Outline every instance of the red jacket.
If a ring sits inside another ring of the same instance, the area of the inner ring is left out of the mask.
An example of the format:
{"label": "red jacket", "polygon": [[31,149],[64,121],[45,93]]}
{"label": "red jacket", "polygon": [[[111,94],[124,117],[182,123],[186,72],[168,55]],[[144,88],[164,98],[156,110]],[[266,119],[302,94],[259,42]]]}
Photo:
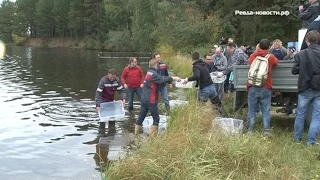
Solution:
{"label": "red jacket", "polygon": [[[272,54],[271,53],[268,59],[269,63],[268,64],[268,75],[265,86],[263,87],[270,89],[272,89],[272,78],[271,71],[272,73],[272,68],[278,64],[278,59]],[[269,54],[268,50],[264,50],[258,49],[252,54],[251,54],[249,59],[248,60],[249,65],[251,65],[254,59],[258,56],[263,56],[263,57],[267,55],[268,52]],[[247,83],[247,91],[248,93],[248,88],[251,86]]]}
{"label": "red jacket", "polygon": [[140,87],[140,85],[144,83],[144,77],[143,72],[141,68],[142,67],[136,66],[137,67],[132,67],[126,66],[128,67],[125,67],[122,73],[121,77],[121,81],[123,85],[126,84],[130,88],[136,88]]}

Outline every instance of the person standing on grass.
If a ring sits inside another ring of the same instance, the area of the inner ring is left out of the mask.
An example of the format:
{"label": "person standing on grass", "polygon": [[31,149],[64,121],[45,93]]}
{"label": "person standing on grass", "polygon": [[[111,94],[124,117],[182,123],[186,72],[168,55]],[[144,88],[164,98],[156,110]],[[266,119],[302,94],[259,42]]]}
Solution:
{"label": "person standing on grass", "polygon": [[[216,51],[216,52],[212,57],[213,62],[217,69],[217,71],[222,72],[224,74],[228,74],[227,69],[228,64],[227,59],[223,54],[221,50],[221,48],[217,48]],[[223,100],[224,88],[224,82],[220,83],[215,83],[215,86],[219,97],[221,101]]]}
{"label": "person standing on grass", "polygon": [[141,96],[144,78],[143,71],[137,64],[137,59],[135,58],[130,58],[129,61],[129,65],[126,67],[124,69],[121,76],[121,81],[124,86],[125,89],[127,89],[128,97],[128,110],[131,111],[133,110],[133,106],[134,94],[135,92],[138,97],[139,101],[141,100]]}
{"label": "person standing on grass", "polygon": [[255,118],[257,111],[258,107],[260,107],[262,112],[263,125],[264,129],[264,136],[270,136],[270,109],[271,105],[272,83],[272,68],[278,64],[278,59],[274,55],[269,53],[268,50],[270,46],[270,43],[268,39],[262,39],[258,45],[256,51],[252,54],[248,60],[249,65],[252,65],[255,59],[259,56],[265,57],[269,54],[268,61],[268,66],[266,83],[262,86],[257,86],[251,85],[247,82],[248,102],[248,114],[247,118],[248,126],[248,131],[251,135],[253,132],[255,124]]}
{"label": "person standing on grass", "polygon": [[135,127],[135,135],[140,134],[140,133],[142,129],[142,124],[149,110],[151,113],[151,115],[153,119],[153,125],[151,125],[150,129],[150,133],[151,137],[155,137],[158,133],[158,126],[160,119],[158,107],[158,89],[157,91],[158,86],[163,86],[163,84],[168,83],[172,83],[172,81],[178,81],[181,79],[178,77],[162,76],[157,73],[158,64],[158,60],[153,59],[149,61],[149,68],[145,77],[144,81],[144,85],[142,89],[141,105],[139,117],[136,122]]}
{"label": "person standing on grass", "polygon": [[316,144],[316,138],[320,133],[320,45],[318,44],[320,40],[320,34],[316,30],[312,30],[306,34],[306,41],[308,48],[301,51],[297,53],[294,57],[295,62],[292,68],[292,74],[299,75],[298,80],[298,103],[297,112],[294,125],[294,139],[296,143],[300,143],[302,140],[302,134],[304,129],[304,125],[308,110],[311,104],[313,108],[312,117],[309,129],[307,140],[307,145],[312,146]]}
{"label": "person standing on grass", "polygon": [[200,59],[200,55],[198,52],[194,52],[192,55],[193,69],[192,67],[193,75],[192,77],[186,78],[183,82],[183,84],[187,84],[190,81],[195,81],[197,82],[196,87],[199,87],[199,93],[198,100],[202,102],[207,102],[209,98],[212,103],[213,104],[217,106],[217,110],[218,110],[221,116],[225,117],[227,115],[226,114],[222,106],[222,103],[217,93],[209,72],[209,71],[206,66],[205,62],[204,62]]}
{"label": "person standing on grass", "polygon": [[[125,106],[125,102],[126,96],[125,91],[123,87],[119,78],[117,77],[115,69],[110,69],[107,75],[101,78],[101,79],[99,82],[96,92],[95,98],[96,106],[96,110],[99,111],[100,109],[100,105],[101,103],[110,102],[114,101],[115,93],[117,90],[122,100],[123,106]],[[100,128],[105,128],[105,124],[104,122],[100,122]],[[116,122],[114,121],[109,121],[109,124],[113,124]]]}
{"label": "person standing on grass", "polygon": [[[167,65],[162,61],[161,62],[161,57],[159,53],[155,53],[153,57],[157,61],[158,65],[157,72],[159,75],[168,77],[169,76],[168,69]],[[170,110],[168,94],[166,83],[165,83],[158,85],[158,90],[160,93],[166,109],[168,114],[170,114]],[[172,84],[170,82],[169,86],[170,90],[172,88]]]}

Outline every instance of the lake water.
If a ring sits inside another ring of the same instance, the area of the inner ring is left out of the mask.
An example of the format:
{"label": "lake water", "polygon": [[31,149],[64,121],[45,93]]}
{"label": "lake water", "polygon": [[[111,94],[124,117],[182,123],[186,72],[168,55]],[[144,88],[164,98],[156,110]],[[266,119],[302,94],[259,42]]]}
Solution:
{"label": "lake water", "polygon": [[[105,75],[109,68],[115,68],[120,75],[129,58],[109,58],[103,59],[98,57],[98,51],[93,51],[76,49],[54,48],[7,47],[7,56],[0,61],[0,179],[6,180],[37,179],[45,180],[50,179],[60,180],[69,179],[85,180],[94,179],[100,179],[101,163],[107,163],[118,159],[126,154],[134,129],[134,123],[138,116],[139,108],[139,103],[135,102],[135,110],[131,113],[126,112],[126,121],[117,123],[111,127],[106,127],[105,131],[98,128],[98,115],[95,109],[94,95],[100,78]],[[138,59],[145,74],[149,58]],[[173,88],[169,94],[170,100],[178,97],[174,94],[180,94]]]}

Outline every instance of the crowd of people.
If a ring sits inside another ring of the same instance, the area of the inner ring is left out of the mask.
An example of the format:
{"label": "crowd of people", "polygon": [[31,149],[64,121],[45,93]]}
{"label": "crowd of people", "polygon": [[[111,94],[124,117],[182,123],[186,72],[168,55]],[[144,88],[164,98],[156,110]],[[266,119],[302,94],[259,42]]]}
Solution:
{"label": "crowd of people", "polygon": [[[177,77],[171,77],[168,72],[167,64],[162,61],[159,53],[155,53],[149,63],[149,68],[144,76],[143,70],[137,64],[137,58],[130,58],[128,66],[124,68],[120,78],[114,69],[110,69],[107,75],[100,79],[97,89],[95,98],[97,112],[101,103],[114,101],[115,93],[118,90],[124,106],[128,98],[128,110],[132,112],[133,108],[134,93],[136,94],[140,102],[140,113],[135,125],[135,134],[140,134],[142,129],[142,124],[149,110],[153,119],[153,124],[150,128],[150,135],[153,137],[158,134],[159,115],[158,100],[160,94],[165,105],[167,114],[170,114],[170,108],[168,96],[167,83],[171,89],[173,81],[181,81],[185,84],[191,81],[196,81],[197,93],[198,101],[203,102],[209,101],[213,104],[214,110],[218,111],[223,118],[227,116],[222,103],[224,93],[235,91],[233,84],[233,71],[235,65],[250,65],[247,85],[248,101],[248,115],[247,113],[248,133],[251,134],[254,130],[256,113],[261,111],[264,131],[264,136],[270,136],[270,112],[272,92],[272,71],[279,61],[291,60],[295,63],[292,69],[292,75],[299,75],[298,82],[298,96],[297,111],[294,128],[294,140],[299,144],[302,140],[302,134],[307,112],[310,106],[313,106],[312,117],[307,140],[307,145],[316,145],[316,138],[320,132],[320,29],[319,2],[316,0],[309,0],[311,5],[306,8],[299,6],[300,18],[305,20],[304,24],[307,32],[300,51],[298,53],[296,47],[292,46],[285,48],[282,44],[281,40],[276,39],[271,42],[267,39],[261,39],[259,43],[252,49],[248,46],[244,45],[238,46],[232,38],[228,38],[226,44],[214,45],[210,52],[204,55],[202,60],[199,52],[192,52],[192,76],[184,79]],[[217,73],[219,77],[226,76],[226,80],[222,83],[214,83],[209,74],[213,72]],[[100,128],[104,128],[106,123],[100,122]],[[111,121],[108,123],[115,123]],[[308,16],[309,18],[303,19]]]}

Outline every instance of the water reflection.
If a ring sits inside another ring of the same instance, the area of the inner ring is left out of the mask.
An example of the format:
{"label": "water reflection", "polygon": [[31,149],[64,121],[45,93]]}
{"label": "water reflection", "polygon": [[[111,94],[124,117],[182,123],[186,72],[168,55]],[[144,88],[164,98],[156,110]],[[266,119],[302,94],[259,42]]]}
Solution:
{"label": "water reflection", "polygon": [[[139,104],[136,99],[134,103],[134,111],[130,113],[126,111],[126,122],[118,122],[102,131],[98,127],[98,115],[95,109],[94,96],[98,81],[107,71],[102,68],[115,68],[119,75],[128,63],[128,59],[99,59],[96,51],[88,51],[77,49],[14,47],[8,47],[7,56],[0,60],[0,152],[0,179],[11,179],[15,180],[26,179],[99,179],[100,162],[105,165],[124,156],[127,152],[127,145],[131,143],[131,138],[134,128],[134,122],[137,118],[139,111]],[[150,59],[145,59],[144,63],[140,61],[145,74],[148,63],[145,63]]]}

